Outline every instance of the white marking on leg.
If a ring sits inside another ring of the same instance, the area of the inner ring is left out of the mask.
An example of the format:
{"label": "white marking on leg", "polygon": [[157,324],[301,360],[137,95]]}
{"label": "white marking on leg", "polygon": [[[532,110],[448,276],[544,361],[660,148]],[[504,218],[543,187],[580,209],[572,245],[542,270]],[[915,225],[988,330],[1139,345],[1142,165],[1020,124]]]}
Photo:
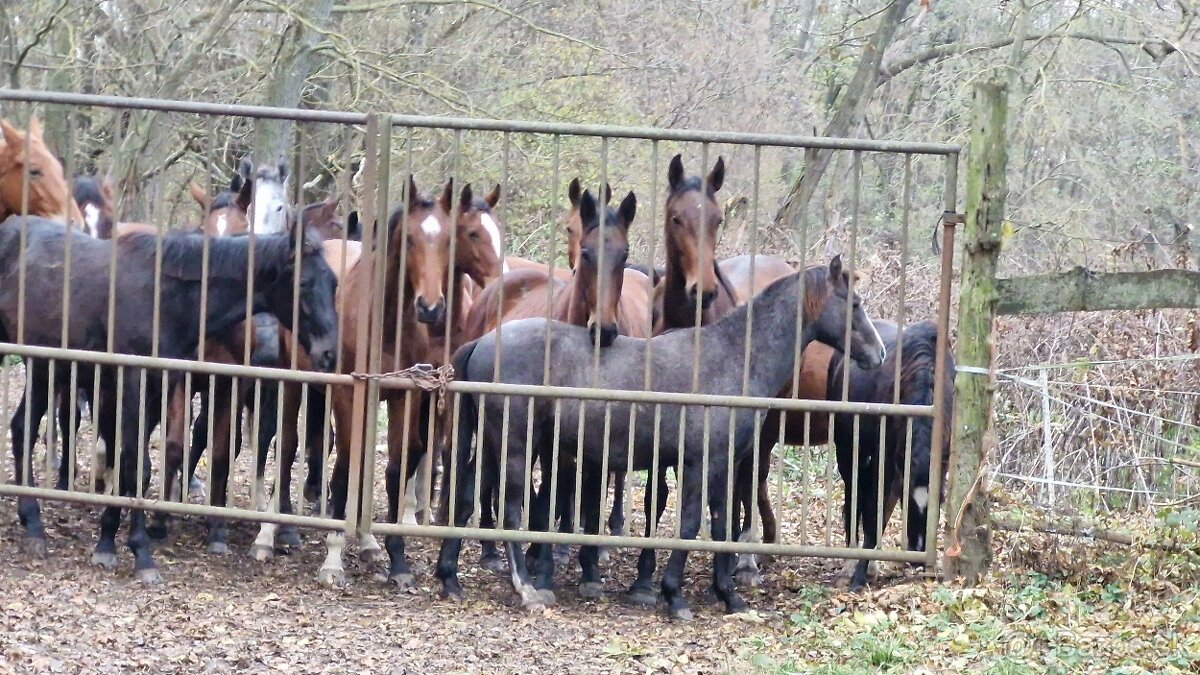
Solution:
{"label": "white marking on leg", "polygon": [[255,504],[255,509],[264,512],[268,510],[269,506],[269,498],[268,498],[266,482],[264,477],[256,477],[254,486],[256,503]]}
{"label": "white marking on leg", "polygon": [[345,537],[344,533],[337,531],[331,531],[327,536],[326,542],[327,550],[327,554],[321,568],[321,573],[343,573],[342,554],[345,543]]}
{"label": "white marking on leg", "polygon": [[360,551],[380,551],[381,548],[375,536],[370,533],[366,533],[360,536]]}
{"label": "white marking on leg", "polygon": [[263,523],[260,528],[260,531],[254,543],[252,549],[273,550],[274,546],[276,531],[278,526],[273,523]]}
{"label": "white marking on leg", "polygon": [[181,490],[180,485],[178,481],[172,480],[171,482],[169,500],[175,502],[181,502]]}
{"label": "white marking on leg", "polygon": [[99,225],[100,212],[98,207],[93,204],[89,203],[84,206],[84,220],[90,234],[95,238],[99,238],[98,223]]}
{"label": "white marking on leg", "polygon": [[922,486],[914,489],[912,493],[912,498],[917,507],[923,512],[927,509],[929,494],[928,488]]}
{"label": "white marking on leg", "polygon": [[431,215],[421,222],[420,227],[421,229],[426,235],[431,237],[436,236],[441,233],[442,229],[441,223],[439,221],[435,216]]}
{"label": "white marking on leg", "polygon": [[857,562],[855,559],[846,559],[838,575],[839,576],[848,578],[853,576]]}
{"label": "white marking on leg", "polygon": [[[735,570],[737,573],[748,572],[757,574],[759,570],[757,562],[757,555],[752,553],[739,553],[738,560]],[[739,536],[738,541],[744,543],[749,542],[758,543],[759,539],[758,533],[748,529]]]}
{"label": "white marking on leg", "polygon": [[416,494],[416,507],[415,516],[423,515],[429,511],[431,492],[431,481],[434,453],[428,451],[423,457],[418,468],[413,487]]}
{"label": "white marking on leg", "polygon": [[873,560],[869,562],[868,567],[867,575],[871,578],[877,578],[880,574],[880,567],[878,561]]}
{"label": "white marking on leg", "polygon": [[414,479],[409,481],[406,486],[403,501],[403,512],[401,520],[403,524],[417,524],[416,513],[416,490],[419,477],[414,477]]}

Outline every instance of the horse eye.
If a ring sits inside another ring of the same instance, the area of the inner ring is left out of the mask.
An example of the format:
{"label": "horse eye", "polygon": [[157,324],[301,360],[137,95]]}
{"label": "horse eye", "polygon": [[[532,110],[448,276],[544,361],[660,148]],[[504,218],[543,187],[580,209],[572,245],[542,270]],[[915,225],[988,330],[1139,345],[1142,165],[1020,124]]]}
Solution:
{"label": "horse eye", "polygon": [[672,216],[671,221],[672,225],[677,226],[677,227],[682,225],[682,221],[676,216]]}
{"label": "horse eye", "polygon": [[479,232],[475,231],[471,231],[468,235],[470,239],[474,240],[478,240],[481,236]]}
{"label": "horse eye", "polygon": [[43,176],[43,172],[41,168],[37,167],[31,167],[29,171],[29,176],[32,178],[39,178]]}

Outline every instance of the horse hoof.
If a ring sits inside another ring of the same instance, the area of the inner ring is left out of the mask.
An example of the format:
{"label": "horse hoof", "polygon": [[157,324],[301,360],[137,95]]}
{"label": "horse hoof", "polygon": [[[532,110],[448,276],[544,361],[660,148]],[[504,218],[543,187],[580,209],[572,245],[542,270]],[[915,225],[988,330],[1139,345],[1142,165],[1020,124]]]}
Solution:
{"label": "horse hoof", "polygon": [[687,607],[682,607],[678,608],[672,609],[669,612],[669,618],[675,621],[684,622],[691,622],[694,618],[694,613]]}
{"label": "horse hoof", "polygon": [[652,607],[656,605],[658,601],[657,593],[655,591],[646,589],[630,589],[625,595],[626,601],[637,606],[648,607]]}
{"label": "horse hoof", "polygon": [[346,585],[346,579],[344,570],[340,569],[324,568],[320,568],[318,575],[318,582],[327,586],[336,587],[340,588]]}
{"label": "horse hoof", "polygon": [[389,582],[395,585],[399,591],[408,591],[416,588],[415,579],[413,573],[398,573],[389,577]]}
{"label": "horse hoof", "polygon": [[116,569],[118,562],[116,553],[110,552],[93,552],[92,561],[93,564],[108,570]]}
{"label": "horse hoof", "polygon": [[610,557],[609,549],[606,547],[601,547],[598,552],[598,562],[601,564],[605,564],[609,561]]}
{"label": "horse hoof", "polygon": [[35,537],[25,538],[24,547],[28,555],[39,558],[45,557],[47,553],[47,544],[45,538]]}
{"label": "horse hoof", "polygon": [[733,596],[727,603],[726,610],[728,614],[734,614],[749,612],[749,605],[745,600],[737,596]]}
{"label": "horse hoof", "polygon": [[302,546],[303,541],[298,531],[293,529],[279,531],[278,539],[279,543],[282,547],[292,548],[298,548]]}
{"label": "horse hoof", "polygon": [[556,597],[553,591],[548,589],[539,589],[537,592],[537,597],[541,604],[547,607],[556,604]]}
{"label": "horse hoof", "polygon": [[444,589],[440,593],[440,597],[451,602],[460,603],[464,601],[461,591],[451,591]]}
{"label": "horse hoof", "polygon": [[579,589],[579,594],[582,598],[592,600],[602,598],[604,594],[603,584],[599,582],[585,582],[580,584]]}
{"label": "horse hoof", "polygon": [[253,559],[259,562],[266,562],[270,560],[274,557],[274,547],[261,544],[253,544],[250,550],[250,554]]}
{"label": "horse hoof", "polygon": [[378,548],[369,548],[367,549],[362,549],[359,556],[361,561],[365,564],[371,564],[376,562],[382,560],[384,553],[382,549]]}
{"label": "horse hoof", "polygon": [[764,583],[764,579],[762,575],[756,571],[752,570],[738,570],[735,576],[737,582],[740,586],[753,588],[760,586]]}
{"label": "horse hoof", "polygon": [[848,586],[848,591],[855,593],[860,593],[864,591],[866,586],[866,582],[851,580]]}
{"label": "horse hoof", "polygon": [[504,562],[499,556],[488,556],[480,560],[480,566],[486,570],[498,574],[504,574],[506,570]]}
{"label": "horse hoof", "polygon": [[845,588],[849,586],[851,581],[850,577],[838,575],[833,580],[831,584],[833,588],[839,588],[837,589]]}
{"label": "horse hoof", "polygon": [[220,555],[222,556],[230,554],[230,550],[228,546],[225,542],[210,542],[207,547],[207,552],[212,555]]}
{"label": "horse hoof", "polygon": [[162,582],[163,578],[159,570],[155,567],[139,569],[135,571],[135,577],[138,582],[145,585],[155,585]]}

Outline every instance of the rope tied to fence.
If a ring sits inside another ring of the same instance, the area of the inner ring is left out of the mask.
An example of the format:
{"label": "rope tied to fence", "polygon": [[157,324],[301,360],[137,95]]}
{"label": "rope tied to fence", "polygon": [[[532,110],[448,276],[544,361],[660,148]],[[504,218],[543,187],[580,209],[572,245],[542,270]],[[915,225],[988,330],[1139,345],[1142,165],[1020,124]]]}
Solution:
{"label": "rope tied to fence", "polygon": [[404,369],[380,373],[371,373],[353,372],[349,374],[351,378],[362,381],[395,379],[399,378],[408,379],[420,389],[426,392],[436,392],[437,409],[439,413],[444,411],[447,385],[455,379],[455,371],[451,363],[436,367],[428,363],[419,363]]}

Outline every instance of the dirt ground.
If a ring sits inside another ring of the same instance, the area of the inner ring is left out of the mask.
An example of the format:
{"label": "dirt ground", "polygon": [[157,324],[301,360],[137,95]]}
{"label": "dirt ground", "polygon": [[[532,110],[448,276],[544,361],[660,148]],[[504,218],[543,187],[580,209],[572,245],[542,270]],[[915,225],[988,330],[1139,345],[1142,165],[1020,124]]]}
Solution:
{"label": "dirt ground", "polygon": [[205,529],[200,519],[184,519],[169,542],[154,550],[166,582],[147,588],[133,580],[131,557],[122,549],[122,565],[115,573],[93,567],[88,563],[97,528],[95,509],[53,502],[44,508],[50,552],[43,559],[24,552],[13,499],[0,500],[0,588],[0,650],[12,672],[293,672],[297,673],[488,672],[634,672],[647,669],[715,672],[739,668],[737,649],[749,635],[769,630],[769,622],[787,612],[787,600],[802,585],[827,583],[837,566],[834,562],[803,559],[778,560],[770,569],[767,585],[745,594],[756,612],[749,617],[726,618],[707,592],[708,555],[694,555],[689,568],[689,598],[697,615],[691,624],[668,623],[662,611],[628,607],[618,595],[633,580],[634,552],[619,552],[605,567],[607,597],[599,602],[582,601],[575,591],[576,567],[559,574],[558,604],[543,615],[528,615],[515,602],[507,579],[477,567],[478,545],[467,545],[463,555],[466,599],[462,604],[439,599],[432,569],[437,542],[419,539],[409,547],[420,589],[402,594],[384,582],[383,563],[367,568],[352,553],[347,556],[348,587],[337,591],[320,585],[314,577],[324,554],[323,535],[307,531],[303,549],[262,564],[246,555],[257,528],[245,522],[231,525],[231,556],[215,556],[204,553]]}

